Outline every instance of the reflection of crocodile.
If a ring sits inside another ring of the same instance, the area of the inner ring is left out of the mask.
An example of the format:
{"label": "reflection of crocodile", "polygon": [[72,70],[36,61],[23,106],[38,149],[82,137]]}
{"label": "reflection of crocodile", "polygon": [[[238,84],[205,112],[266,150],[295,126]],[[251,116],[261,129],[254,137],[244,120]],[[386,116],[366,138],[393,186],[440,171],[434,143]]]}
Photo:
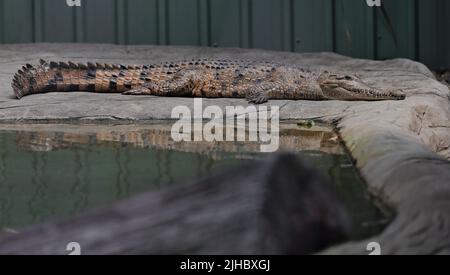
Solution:
{"label": "reflection of crocodile", "polygon": [[42,60],[40,65],[34,66],[28,64],[14,76],[12,84],[16,97],[20,98],[30,94],[50,92],[87,91],[92,92],[115,92],[134,95],[185,96],[219,98],[223,97],[238,98],[246,98],[253,103],[263,103],[270,99],[289,99],[324,100],[328,99],[345,100],[375,100],[404,99],[405,95],[400,90],[380,90],[369,86],[355,75],[331,73],[326,71],[313,72],[291,66],[277,65],[270,63],[258,63],[233,60],[197,59],[195,60],[156,64],[145,66],[129,66],[92,63],[84,64],[47,62]]}
{"label": "reflection of crocodile", "polygon": [[[24,150],[41,151],[48,151],[67,148],[79,144],[103,144],[118,145],[125,144],[139,148],[153,148],[207,154],[214,157],[215,153],[226,152],[241,154],[241,157],[259,151],[259,143],[253,142],[176,142],[171,139],[171,125],[163,124],[155,125],[124,125],[109,127],[87,125],[81,126],[42,125],[12,126],[2,126],[2,129],[17,130],[18,145]],[[317,127],[306,130],[299,129],[296,125],[286,124],[280,124],[280,151],[299,151],[312,150],[335,154],[342,153],[335,133],[324,127]]]}

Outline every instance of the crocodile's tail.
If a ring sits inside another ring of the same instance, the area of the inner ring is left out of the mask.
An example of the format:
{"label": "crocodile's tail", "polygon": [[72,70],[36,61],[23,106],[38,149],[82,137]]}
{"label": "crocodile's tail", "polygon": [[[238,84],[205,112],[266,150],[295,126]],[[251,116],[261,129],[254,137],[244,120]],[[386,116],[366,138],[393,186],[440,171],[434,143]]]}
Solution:
{"label": "crocodile's tail", "polygon": [[35,79],[33,75],[35,74],[30,70],[35,68],[31,65],[27,64],[15,74],[11,85],[14,91],[16,97],[19,99],[28,94],[33,93],[32,88],[33,90],[33,85],[30,85],[32,79]]}
{"label": "crocodile's tail", "polygon": [[27,95],[40,93],[55,92],[83,91],[92,92],[123,92],[128,90],[139,83],[139,72],[142,68],[138,66],[113,65],[108,64],[90,63],[84,64],[80,63],[76,64],[72,62],[48,62],[40,59],[40,64],[36,66],[28,64],[22,67],[15,75],[11,84],[16,97],[19,99]]}

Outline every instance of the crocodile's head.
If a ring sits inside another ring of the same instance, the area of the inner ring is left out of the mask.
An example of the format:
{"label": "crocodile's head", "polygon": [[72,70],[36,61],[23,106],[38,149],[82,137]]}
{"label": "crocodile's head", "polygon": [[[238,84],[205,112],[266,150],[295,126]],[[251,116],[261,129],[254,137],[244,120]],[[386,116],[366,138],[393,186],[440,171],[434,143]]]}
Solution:
{"label": "crocodile's head", "polygon": [[397,89],[385,90],[376,89],[366,84],[356,75],[346,75],[328,74],[328,73],[319,77],[319,84],[325,97],[328,99],[345,100],[364,100],[368,101],[379,100],[403,100],[407,96],[402,91]]}

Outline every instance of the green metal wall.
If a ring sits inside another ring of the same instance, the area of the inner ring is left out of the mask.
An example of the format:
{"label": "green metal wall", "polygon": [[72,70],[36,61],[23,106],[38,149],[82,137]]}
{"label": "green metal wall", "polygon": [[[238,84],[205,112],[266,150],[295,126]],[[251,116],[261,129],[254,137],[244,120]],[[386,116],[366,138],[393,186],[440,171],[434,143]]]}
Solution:
{"label": "green metal wall", "polygon": [[308,51],[332,51],[356,57],[382,59],[396,57],[405,57],[419,60],[433,67],[450,67],[450,0],[382,0],[385,11],[390,20],[386,20],[381,8],[371,8],[366,5],[366,0],[82,0],[82,7],[76,8],[67,7],[65,0],[0,0],[0,43],[47,42],[94,42],[128,44],[196,45],[226,47],[233,46],[303,52]]}

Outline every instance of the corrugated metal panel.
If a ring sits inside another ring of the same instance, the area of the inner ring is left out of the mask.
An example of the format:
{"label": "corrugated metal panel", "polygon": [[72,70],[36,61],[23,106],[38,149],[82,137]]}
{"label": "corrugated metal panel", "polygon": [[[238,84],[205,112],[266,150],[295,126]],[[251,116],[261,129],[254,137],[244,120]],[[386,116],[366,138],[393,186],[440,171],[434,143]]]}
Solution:
{"label": "corrugated metal panel", "polygon": [[327,51],[335,51],[335,46],[334,9],[335,5],[334,1],[324,0],[318,0],[314,1],[306,0],[300,0],[298,1],[289,1],[292,2],[291,14],[290,13],[292,33],[291,42],[292,44],[291,48],[298,52]]}
{"label": "corrugated metal panel", "polygon": [[427,64],[432,64],[437,67],[450,67],[450,1],[446,0],[440,0],[426,1],[422,0],[418,2],[418,32],[420,36],[417,42],[418,54],[418,59]]}
{"label": "corrugated metal panel", "polygon": [[375,48],[374,41],[375,23],[374,18],[376,10],[375,8],[369,8],[365,1],[335,0],[334,12],[335,16],[334,20],[335,24],[335,51],[347,55],[363,58],[367,57],[371,58],[375,58]]}
{"label": "corrugated metal panel", "polygon": [[30,42],[34,41],[34,35],[35,33],[33,27],[34,11],[33,13],[34,6],[32,1],[28,0],[3,0],[2,7],[3,7],[2,14],[2,18],[3,38],[4,42],[8,43],[13,42]]}
{"label": "corrugated metal panel", "polygon": [[386,16],[379,12],[377,14],[377,18],[376,27],[377,31],[376,44],[376,58],[385,59],[395,56],[416,59],[417,55],[416,35],[418,35],[417,31],[416,14],[415,10],[417,1],[411,0],[392,0],[390,1],[385,1],[384,6],[386,10]]}
{"label": "corrugated metal panel", "polygon": [[125,26],[125,36],[124,43],[129,44],[159,44],[160,39],[159,36],[159,27],[158,4],[158,0],[133,0],[133,5],[129,5],[127,1],[123,1],[124,9],[123,14]]}
{"label": "corrugated metal panel", "polygon": [[405,57],[419,60],[434,66],[450,66],[450,2],[446,0],[383,0],[384,9],[367,7],[365,0],[88,0],[83,0],[82,8],[71,8],[66,5],[65,0],[0,0],[0,43],[47,42],[95,42],[128,44],[195,45],[229,47],[249,47],[300,52],[311,51],[333,51],[354,57],[384,59],[395,57]]}
{"label": "corrugated metal panel", "polygon": [[209,40],[211,45],[223,47],[235,47],[237,46],[244,47],[243,38],[243,16],[241,6],[244,1],[236,0],[229,0],[227,1],[214,1],[210,2],[210,13],[208,17],[209,26]]}

